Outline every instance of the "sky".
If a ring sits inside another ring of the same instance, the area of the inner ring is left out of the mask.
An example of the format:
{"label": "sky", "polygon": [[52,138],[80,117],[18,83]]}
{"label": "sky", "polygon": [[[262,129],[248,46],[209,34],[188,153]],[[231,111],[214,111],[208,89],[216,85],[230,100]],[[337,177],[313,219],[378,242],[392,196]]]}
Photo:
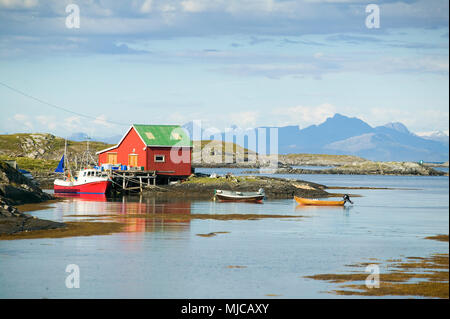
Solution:
{"label": "sky", "polygon": [[[449,1],[437,0],[382,1],[376,0],[137,0],[122,1],[102,0],[0,0],[0,134],[23,132],[48,132],[65,138],[76,132],[105,137],[123,134],[131,124],[182,124],[194,120],[201,120],[203,126],[222,130],[233,125],[243,127],[297,125],[301,128],[320,123],[336,113],[359,118],[374,126],[400,121],[414,132],[441,130],[449,132]],[[368,28],[366,20],[373,12],[365,12],[370,3],[379,7],[379,27]],[[75,3],[79,9],[79,28],[74,27],[73,12],[66,7]]]}

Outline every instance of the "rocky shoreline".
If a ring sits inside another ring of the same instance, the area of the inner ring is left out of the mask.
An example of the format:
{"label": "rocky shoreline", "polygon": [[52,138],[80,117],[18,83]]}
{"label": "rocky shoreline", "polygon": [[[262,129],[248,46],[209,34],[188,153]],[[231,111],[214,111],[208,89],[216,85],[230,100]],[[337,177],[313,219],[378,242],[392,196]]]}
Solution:
{"label": "rocky shoreline", "polygon": [[[367,160],[360,157],[348,155],[305,154],[278,155],[278,165],[274,170],[265,163],[254,162],[252,163],[245,162],[224,164],[216,163],[200,163],[202,164],[193,163],[193,167],[198,168],[231,168],[249,169],[241,173],[248,174],[259,174],[260,170],[271,169],[271,172],[277,174],[332,174],[355,175],[405,175],[428,176],[448,176],[448,173],[433,168],[438,167],[448,167],[448,162],[440,164],[408,162],[379,162]],[[316,169],[313,167],[330,167],[332,168]],[[312,167],[310,168],[295,168],[295,166]]]}
{"label": "rocky shoreline", "polygon": [[38,230],[45,230],[61,228],[66,226],[65,224],[47,220],[43,220],[32,216],[28,214],[22,213],[16,208],[12,206],[6,204],[0,200],[0,235],[9,235],[18,233],[22,232],[26,232]]}
{"label": "rocky shoreline", "polygon": [[257,191],[261,188],[263,188],[267,199],[293,198],[294,195],[297,196],[313,198],[323,198],[335,196],[325,191],[326,186],[301,180],[295,180],[280,178],[257,176],[232,176],[228,178],[223,176],[216,177],[200,176],[192,176],[186,181],[170,185],[164,185],[146,190],[146,193],[158,194],[163,194],[166,196],[183,197],[205,199],[211,199],[214,195],[214,191],[217,189],[237,191]]}
{"label": "rocky shoreline", "polygon": [[53,189],[54,181],[56,179],[62,177],[56,173],[52,172],[35,172],[37,173],[33,173],[33,177],[37,184],[41,189]]}
{"label": "rocky shoreline", "polygon": [[357,156],[349,155],[338,155],[316,154],[289,154],[285,155],[278,155],[278,161],[284,165],[291,166],[336,166],[349,165],[349,164],[365,162],[368,160]]}
{"label": "rocky shoreline", "polygon": [[[274,174],[327,174],[350,175],[402,175],[425,176],[448,176],[448,173],[436,170],[433,167],[411,162],[377,162],[366,161],[362,162],[354,163],[331,168],[323,169],[314,169],[292,168],[293,167],[275,169]],[[243,171],[244,174],[257,174],[261,171],[252,170],[247,171]]]}
{"label": "rocky shoreline", "polygon": [[21,212],[14,206],[29,203],[39,203],[53,198],[51,195],[44,192],[32,182],[21,174],[21,173],[4,162],[0,162],[0,235],[9,235],[21,232],[26,232],[36,230],[45,230],[65,227],[65,224],[47,220],[43,220]]}

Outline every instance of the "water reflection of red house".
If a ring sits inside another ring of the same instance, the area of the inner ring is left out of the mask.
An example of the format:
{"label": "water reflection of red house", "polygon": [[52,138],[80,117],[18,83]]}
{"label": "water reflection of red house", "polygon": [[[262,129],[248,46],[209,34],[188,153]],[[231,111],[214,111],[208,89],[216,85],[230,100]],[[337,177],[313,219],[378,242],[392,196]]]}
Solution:
{"label": "water reflection of red house", "polygon": [[[191,203],[186,201],[172,202],[158,202],[154,199],[147,198],[146,202],[138,202],[126,201],[125,196],[121,206],[119,214],[125,216],[122,218],[118,217],[118,221],[125,223],[125,231],[130,232],[137,232],[172,231],[179,231],[189,229],[190,220],[188,219],[181,221],[177,218],[171,218],[170,215],[191,214]],[[142,215],[142,217],[134,217],[133,215]],[[126,216],[131,216],[133,217],[124,217]]]}
{"label": "water reflection of red house", "polygon": [[123,197],[121,201],[108,200],[106,196],[102,194],[65,194],[63,196],[54,195],[57,197],[66,198],[74,204],[66,207],[67,211],[65,213],[69,214],[84,215],[96,215],[100,216],[105,215],[109,217],[114,216],[112,220],[126,224],[124,231],[138,233],[144,232],[173,231],[182,231],[188,229],[191,221],[187,218],[181,222],[178,218],[171,218],[171,215],[191,215],[191,205],[190,201],[165,201],[154,198],[135,198]]}

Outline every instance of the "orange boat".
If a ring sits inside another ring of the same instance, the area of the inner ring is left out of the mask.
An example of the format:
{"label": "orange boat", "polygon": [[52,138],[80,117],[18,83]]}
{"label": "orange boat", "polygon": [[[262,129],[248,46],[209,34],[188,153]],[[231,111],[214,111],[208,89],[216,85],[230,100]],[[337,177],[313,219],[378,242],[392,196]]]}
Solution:
{"label": "orange boat", "polygon": [[344,206],[345,202],[349,202],[353,204],[350,200],[347,194],[342,201],[329,201],[314,199],[310,199],[294,196],[294,198],[298,204],[302,205],[323,206]]}

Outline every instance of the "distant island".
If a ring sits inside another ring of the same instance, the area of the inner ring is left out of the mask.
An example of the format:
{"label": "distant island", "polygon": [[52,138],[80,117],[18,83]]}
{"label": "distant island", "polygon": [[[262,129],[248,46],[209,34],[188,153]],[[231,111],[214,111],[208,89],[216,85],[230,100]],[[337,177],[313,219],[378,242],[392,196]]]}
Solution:
{"label": "distant island", "polygon": [[[394,175],[422,175],[429,176],[448,175],[448,173],[432,168],[437,166],[448,167],[448,162],[436,163],[425,163],[392,161],[386,162],[369,160],[359,156],[351,155],[307,154],[297,154],[277,155],[277,166],[273,172],[281,174],[371,174]],[[35,133],[31,134],[21,133],[20,134],[0,135],[0,160],[14,160],[20,168],[30,171],[36,180],[40,183],[41,187],[51,187],[55,176],[54,170],[57,166],[59,160],[64,152],[64,139],[50,134]],[[267,167],[267,162],[253,161],[247,161],[258,153],[236,144],[231,144],[233,163],[213,163],[194,160],[192,165],[195,169],[208,167],[213,168],[245,168],[250,169],[244,173],[261,173],[252,169]],[[194,141],[198,146],[193,153],[193,159],[198,158],[200,152],[207,154],[218,150],[225,156],[225,142],[206,140],[208,141]],[[68,141],[68,155],[74,161],[81,159],[83,153],[86,149],[87,141]],[[103,142],[89,141],[89,148],[93,153],[111,146]],[[237,154],[243,155],[245,161],[236,163]],[[313,168],[320,165],[321,169]]]}
{"label": "distant island", "polygon": [[[361,157],[373,161],[445,162],[449,160],[449,135],[442,132],[425,132],[420,136],[409,131],[407,127],[400,122],[389,123],[382,126],[373,127],[360,119],[339,114],[327,118],[322,124],[312,125],[302,129],[297,126],[291,126],[277,127],[278,135],[278,154],[317,154],[350,155]],[[184,124],[185,129],[192,135],[194,130],[194,122]],[[245,130],[235,128],[235,132],[245,134]],[[223,141],[225,133],[220,133]],[[268,142],[265,149],[270,150]],[[270,127],[258,127],[263,130]],[[257,135],[259,131],[255,129]]]}

